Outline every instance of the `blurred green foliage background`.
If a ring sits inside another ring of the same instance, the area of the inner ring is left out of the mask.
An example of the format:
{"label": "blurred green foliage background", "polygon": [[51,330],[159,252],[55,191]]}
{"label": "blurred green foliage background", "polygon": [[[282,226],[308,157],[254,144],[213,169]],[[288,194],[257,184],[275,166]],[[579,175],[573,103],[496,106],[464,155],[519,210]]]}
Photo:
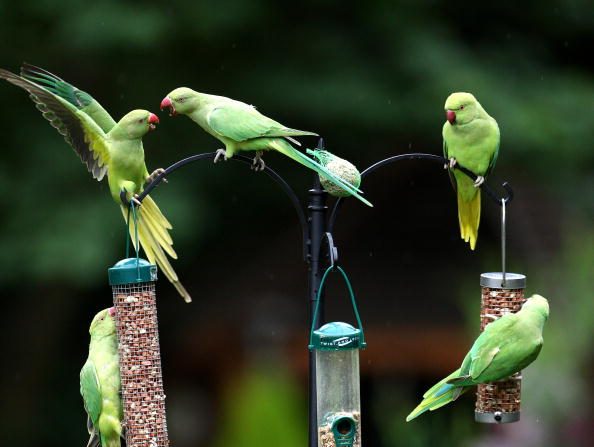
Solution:
{"label": "blurred green foliage background", "polygon": [[[585,446],[593,425],[594,239],[594,72],[594,17],[590,1],[463,2],[459,1],[370,1],[366,2],[227,0],[149,2],[104,0],[0,1],[1,67],[16,72],[23,61],[44,67],[92,94],[117,118],[135,107],[156,110],[165,93],[180,85],[249,102],[287,126],[320,132],[331,150],[363,168],[386,156],[414,151],[440,154],[444,102],[451,91],[471,91],[500,125],[502,138],[499,162],[489,183],[509,180],[517,195],[509,210],[509,269],[528,275],[528,294],[539,292],[550,299],[551,313],[541,357],[524,373],[522,421],[508,426],[490,427],[474,424],[472,396],[406,425],[404,418],[426,388],[458,364],[478,330],[479,273],[499,269],[499,209],[486,199],[477,251],[473,253],[459,240],[454,196],[444,170],[417,161],[386,168],[362,185],[375,209],[348,202],[344,208],[334,236],[357,292],[370,346],[362,355],[363,443],[377,447],[407,446]],[[300,231],[289,202],[270,180],[231,162],[215,167],[205,162],[180,171],[153,194],[176,228],[173,233],[180,259],[174,265],[196,302],[185,306],[165,280],[159,282],[160,324],[170,436],[176,446],[283,444],[298,447],[306,442],[307,269],[301,258]],[[24,92],[6,83],[0,85],[0,126],[3,141],[0,163],[0,292],[3,297],[4,360],[0,376],[0,437],[3,445],[35,446],[82,445],[86,442],[85,418],[78,390],[78,372],[86,357],[88,324],[96,311],[111,304],[106,269],[124,255],[124,225],[105,184],[94,182],[61,137],[43,120]],[[144,138],[149,170],[220,146],[186,118],[168,118],[163,112],[158,130]],[[289,160],[271,153],[265,161],[287,179],[304,200],[313,175]],[[339,305],[329,303],[328,318],[351,318]],[[342,303],[344,291],[331,289],[332,303]]]}

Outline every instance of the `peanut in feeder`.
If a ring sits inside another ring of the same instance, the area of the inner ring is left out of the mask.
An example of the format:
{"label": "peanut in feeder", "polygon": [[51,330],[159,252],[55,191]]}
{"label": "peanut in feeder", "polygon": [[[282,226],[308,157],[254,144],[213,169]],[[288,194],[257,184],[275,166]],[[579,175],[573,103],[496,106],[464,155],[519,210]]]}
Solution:
{"label": "peanut in feeder", "polygon": [[[510,313],[518,313],[525,301],[524,291],[526,284],[526,277],[520,274],[506,273],[504,282],[504,273],[500,272],[482,273],[480,278],[481,290],[481,302],[480,323],[482,332],[486,325],[503,316]],[[515,422],[520,419],[521,387],[521,371],[506,379],[500,381],[481,384],[477,385],[477,397],[475,409],[475,421],[485,423],[506,423]]]}
{"label": "peanut in feeder", "polygon": [[112,288],[114,305],[116,309],[116,323],[118,340],[122,396],[124,412],[124,425],[126,436],[126,446],[131,447],[165,447],[169,446],[165,409],[165,396],[163,386],[156,306],[155,283],[157,279],[157,267],[145,260],[137,257],[122,260],[109,269],[109,281]]}
{"label": "peanut in feeder", "polygon": [[[359,328],[343,322],[330,322],[315,330],[312,326],[309,349],[315,351],[316,363],[317,416],[318,442],[319,447],[361,447],[361,426],[359,364],[359,349],[366,347],[364,335],[353,292],[351,286],[345,273],[340,267],[336,267],[342,275],[348,287],[354,311],[358,322]],[[318,311],[321,293],[326,277],[333,267],[329,267],[322,279],[318,292],[318,297],[315,313],[313,320],[315,322]]]}

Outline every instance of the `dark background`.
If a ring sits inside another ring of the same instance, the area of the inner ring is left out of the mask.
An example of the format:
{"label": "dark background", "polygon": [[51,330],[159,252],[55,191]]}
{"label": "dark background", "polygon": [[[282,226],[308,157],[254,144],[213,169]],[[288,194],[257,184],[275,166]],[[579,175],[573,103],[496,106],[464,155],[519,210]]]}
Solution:
{"label": "dark background", "polygon": [[[592,4],[586,0],[477,3],[450,1],[289,2],[224,0],[191,2],[39,1],[0,2],[0,7],[1,67],[17,72],[23,60],[44,67],[94,95],[117,119],[134,107],[156,111],[163,96],[178,85],[243,100],[288,126],[320,132],[329,149],[363,168],[386,156],[414,151],[440,154],[444,99],[453,91],[471,91],[500,125],[502,138],[498,165],[488,182],[495,187],[507,179],[517,194],[508,211],[508,267],[528,277],[527,294],[540,293],[550,299],[551,311],[541,357],[524,372],[522,422],[495,428],[474,423],[472,392],[452,405],[407,424],[404,419],[427,387],[457,367],[478,331],[479,273],[499,269],[499,208],[485,199],[477,250],[472,253],[459,237],[455,197],[445,172],[432,162],[407,161],[380,170],[362,185],[374,209],[348,199],[334,233],[343,264],[354,284],[370,348],[361,353],[363,442],[372,446],[584,446],[592,432],[594,209],[594,82],[591,49],[594,42]],[[185,305],[164,278],[158,284],[159,318],[170,437],[175,446],[304,446],[306,442],[307,332],[307,267],[301,257],[300,227],[289,201],[271,179],[232,162],[215,166],[203,161],[179,171],[152,195],[175,226],[173,234],[180,259],[173,264],[195,301]],[[2,144],[0,159],[0,292],[2,296],[3,367],[0,373],[0,437],[2,445],[37,446],[85,445],[87,438],[77,376],[87,354],[89,324],[94,314],[112,302],[105,270],[124,256],[124,224],[105,183],[94,182],[70,148],[39,114],[24,92],[4,82],[0,87]],[[170,118],[160,112],[161,126],[144,140],[148,168],[164,167],[183,157],[221,147],[186,117]],[[264,158],[305,199],[314,176],[304,168],[275,153]],[[328,318],[351,320],[344,289],[335,279],[328,288]],[[316,139],[302,139],[312,147]]]}

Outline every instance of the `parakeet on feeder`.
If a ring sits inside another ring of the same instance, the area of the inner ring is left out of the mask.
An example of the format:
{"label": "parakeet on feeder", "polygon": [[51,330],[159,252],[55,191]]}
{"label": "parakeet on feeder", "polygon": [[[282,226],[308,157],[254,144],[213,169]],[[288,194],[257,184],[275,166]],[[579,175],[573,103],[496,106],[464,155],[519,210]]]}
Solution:
{"label": "parakeet on feeder", "polygon": [[92,321],[89,331],[91,338],[88,358],[80,373],[80,391],[84,401],[84,407],[88,416],[87,426],[90,436],[87,447],[120,447],[120,438],[122,434],[121,420],[123,416],[120,398],[120,375],[118,359],[118,348],[114,318],[116,308],[112,307],[99,312]]}
{"label": "parakeet on feeder", "polygon": [[472,94],[460,92],[451,94],[446,100],[445,107],[447,120],[442,128],[444,156],[450,160],[449,167],[453,168],[457,162],[478,176],[477,180],[473,183],[467,175],[458,170],[450,170],[450,176],[457,194],[459,224],[462,239],[469,243],[473,251],[477,241],[481,207],[481,194],[478,188],[495,165],[498,156],[500,140],[500,134],[498,124],[484,109]]}
{"label": "parakeet on feeder", "polygon": [[161,109],[169,108],[171,115],[183,114],[188,116],[208,133],[219,140],[225,145],[225,149],[219,149],[215,162],[222,156],[226,159],[233,157],[237,151],[257,151],[254,160],[254,168],[263,170],[265,166],[262,155],[265,150],[276,150],[312,170],[357,198],[367,205],[372,206],[370,202],[362,197],[358,188],[345,182],[323,166],[294,148],[289,142],[300,145],[293,137],[310,135],[316,137],[316,133],[289,128],[263,115],[250,105],[225,97],[200,93],[185,87],[181,87],[170,92],[161,102]]}
{"label": "parakeet on feeder", "polygon": [[[356,188],[360,187],[361,181],[361,174],[353,164],[348,161],[337,156],[328,151],[319,149],[313,150],[307,149],[307,153],[317,159],[319,163],[340,179]],[[320,176],[320,182],[324,189],[330,194],[337,197],[348,197],[350,193],[328,180],[324,176]]]}
{"label": "parakeet on feeder", "polygon": [[[88,94],[43,69],[25,64],[21,69],[21,77],[0,68],[0,77],[30,93],[31,98],[43,115],[58,131],[75,150],[91,174],[99,181],[107,174],[111,195],[119,205],[126,221],[128,217],[128,209],[121,204],[120,191],[125,190],[129,200],[134,200],[134,196],[142,191],[145,183],[161,173],[163,169],[158,169],[149,175],[145,164],[142,137],[149,131],[154,129],[159,120],[156,115],[145,110],[133,110],[116,123],[104,108]],[[172,227],[150,196],[145,196],[138,213],[138,232],[140,244],[144,250],[149,261],[158,265],[186,302],[191,302],[191,297],[179,280],[167,257],[177,258],[169,232]],[[129,227],[133,242],[135,230],[133,222]]]}
{"label": "parakeet on feeder", "polygon": [[477,339],[463,361],[461,367],[429,389],[423,396],[423,400],[408,416],[405,420],[410,421],[428,410],[433,411],[455,400],[471,386],[487,382],[491,382],[503,379],[521,370],[533,362],[540,352],[543,344],[542,331],[549,314],[549,308],[548,301],[540,295],[533,295],[524,304],[519,312],[505,315],[489,324]]}

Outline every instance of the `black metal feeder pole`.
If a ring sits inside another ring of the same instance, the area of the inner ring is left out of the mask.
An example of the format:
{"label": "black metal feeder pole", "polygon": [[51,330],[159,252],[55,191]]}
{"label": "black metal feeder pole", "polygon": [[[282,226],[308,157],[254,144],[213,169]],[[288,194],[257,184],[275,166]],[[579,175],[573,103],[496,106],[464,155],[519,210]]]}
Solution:
{"label": "black metal feeder pole", "polygon": [[[298,215],[302,229],[304,258],[309,266],[309,282],[308,293],[309,297],[308,318],[309,323],[308,327],[319,327],[323,320],[323,293],[320,297],[320,305],[316,323],[312,322],[320,281],[326,264],[334,265],[338,255],[337,250],[333,243],[332,233],[343,198],[338,198],[335,202],[331,213],[328,218],[328,208],[326,204],[327,194],[320,185],[319,177],[315,175],[313,186],[309,191],[309,195],[307,207],[308,217],[306,218],[301,203],[291,187],[286,182],[283,178],[270,168],[265,167],[264,172],[279,184],[290,199]],[[310,350],[309,355],[309,447],[318,447],[316,371],[315,356]],[[199,160],[212,160],[217,152],[198,154],[179,161],[170,166],[150,183],[136,199],[140,202],[166,177],[174,171],[186,165]],[[393,156],[378,162],[361,172],[362,179],[379,168],[403,160],[422,159],[432,161],[443,165],[449,161],[445,158],[437,155],[418,153],[413,153]],[[508,204],[513,198],[513,191],[506,181],[502,186],[508,194],[504,197],[499,197],[485,182],[480,186],[494,202],[501,206],[503,201]],[[252,166],[252,159],[241,155],[237,155],[230,159]],[[459,169],[475,181],[477,176],[462,166],[456,164],[455,169]],[[128,205],[125,192],[123,190],[120,197],[124,204]],[[317,147],[323,150],[323,142],[321,138]]]}
{"label": "black metal feeder pole", "polygon": [[[327,213],[326,198],[327,194],[322,188],[318,177],[316,174],[313,187],[309,191],[308,216],[309,238],[307,244],[308,252],[307,259],[309,266],[309,302],[308,315],[309,327],[319,327],[323,319],[323,297],[320,297],[320,309],[315,322],[313,322],[314,311],[317,299],[318,290],[323,272],[320,257],[320,250],[323,236],[326,232],[326,217]],[[318,446],[317,415],[316,367],[315,360],[315,352],[308,350],[309,360],[309,403],[309,446],[314,447]]]}

